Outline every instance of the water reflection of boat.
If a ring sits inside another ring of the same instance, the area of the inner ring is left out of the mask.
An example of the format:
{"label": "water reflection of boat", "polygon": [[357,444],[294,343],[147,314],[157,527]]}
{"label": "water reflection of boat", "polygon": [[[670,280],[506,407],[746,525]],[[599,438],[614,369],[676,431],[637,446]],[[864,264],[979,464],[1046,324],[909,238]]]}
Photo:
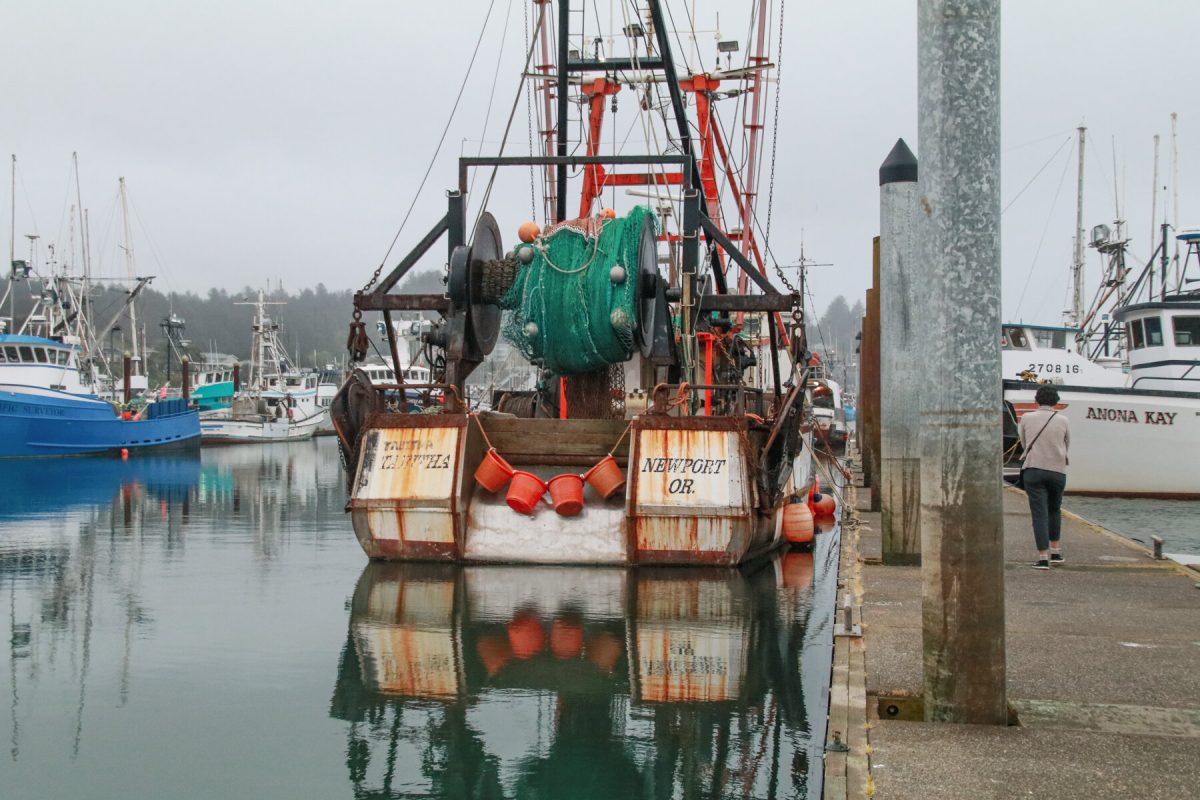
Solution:
{"label": "water reflection of boat", "polygon": [[832,589],[831,549],[822,545],[816,554],[796,554],[804,563],[760,559],[744,569],[601,569],[581,567],[516,567],[372,562],[365,568],[354,592],[347,642],[342,653],[330,715],[349,723],[348,768],[357,793],[404,791],[423,796],[452,797],[455,784],[471,787],[470,796],[668,797],[681,795],[807,796],[811,768],[819,791],[831,627],[813,616],[814,597]]}
{"label": "water reflection of boat", "polygon": [[34,470],[28,463],[0,460],[0,519],[15,519],[26,515],[55,513],[77,508],[107,504],[125,487],[136,484],[144,487],[153,495],[162,500],[181,500],[200,480],[200,452],[192,451],[169,456],[165,455],[128,458],[68,458],[39,460]]}

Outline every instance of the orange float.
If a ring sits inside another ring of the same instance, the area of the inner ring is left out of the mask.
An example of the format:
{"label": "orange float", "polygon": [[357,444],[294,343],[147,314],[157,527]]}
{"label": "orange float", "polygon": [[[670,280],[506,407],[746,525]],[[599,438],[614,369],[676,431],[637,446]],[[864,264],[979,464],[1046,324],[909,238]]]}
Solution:
{"label": "orange float", "polygon": [[782,532],[784,537],[789,543],[798,544],[805,544],[813,542],[814,530],[813,517],[808,505],[802,502],[791,502],[783,508]]}
{"label": "orange float", "polygon": [[539,236],[541,230],[537,223],[532,221],[526,221],[519,226],[518,232],[518,236],[521,241],[525,243],[531,243]]}
{"label": "orange float", "polygon": [[836,511],[836,499],[830,494],[820,494],[813,497],[813,507],[814,515],[818,516],[827,515],[833,515]]}
{"label": "orange float", "polygon": [[603,208],[600,215],[604,219],[615,219],[617,215],[614,209],[610,208]]}

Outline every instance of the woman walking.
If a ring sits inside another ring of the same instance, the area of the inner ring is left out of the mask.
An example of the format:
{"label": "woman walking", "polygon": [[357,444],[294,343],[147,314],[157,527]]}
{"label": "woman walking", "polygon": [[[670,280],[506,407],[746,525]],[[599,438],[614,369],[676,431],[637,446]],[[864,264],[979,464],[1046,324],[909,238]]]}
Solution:
{"label": "woman walking", "polygon": [[1054,408],[1060,399],[1057,391],[1050,386],[1041,386],[1034,397],[1039,407],[1023,416],[1019,424],[1019,436],[1025,455],[1022,471],[1024,488],[1028,497],[1035,539],[1039,555],[1033,568],[1045,570],[1052,564],[1062,564],[1064,560],[1060,545],[1061,521],[1061,503],[1066,484],[1066,467],[1068,462],[1069,432],[1069,421]]}

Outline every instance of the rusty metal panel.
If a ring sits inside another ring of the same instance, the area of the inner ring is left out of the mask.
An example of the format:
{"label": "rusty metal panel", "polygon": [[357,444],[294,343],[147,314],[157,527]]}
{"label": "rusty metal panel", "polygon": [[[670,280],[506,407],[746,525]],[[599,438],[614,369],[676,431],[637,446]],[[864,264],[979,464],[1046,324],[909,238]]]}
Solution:
{"label": "rusty metal panel", "polygon": [[382,693],[416,697],[457,698],[462,681],[453,627],[435,628],[413,625],[384,625],[362,622],[354,625],[354,636],[365,685]]}
{"label": "rusty metal panel", "polygon": [[637,585],[637,626],[635,639],[638,676],[638,700],[648,702],[718,702],[738,699],[746,676],[749,648],[749,630],[744,608],[726,580],[705,580],[701,576],[688,579],[643,579]]}
{"label": "rusty metal panel", "polygon": [[638,625],[636,636],[639,700],[645,702],[718,702],[738,699],[745,678],[748,650],[748,633],[745,627],[737,624],[707,624],[702,628],[657,621]]}
{"label": "rusty metal panel", "polygon": [[364,613],[353,615],[352,630],[365,684],[370,688],[385,694],[442,699],[451,699],[459,695],[464,682],[459,654],[461,649],[454,618],[455,584],[453,580],[431,581],[379,580],[371,584],[364,604],[361,596],[355,599],[357,609],[365,605]]}
{"label": "rusty metal panel", "polygon": [[722,508],[726,514],[743,514],[748,505],[748,493],[739,432],[726,430],[644,429],[636,431],[636,463],[631,465],[631,471],[637,472],[632,502],[636,513],[653,507],[657,513],[670,513],[675,508],[681,513],[694,513],[702,507],[708,514]]}
{"label": "rusty metal panel", "polygon": [[447,499],[453,497],[460,456],[460,427],[400,427],[369,429],[363,445],[354,493],[354,500],[394,500]]}
{"label": "rusty metal panel", "polygon": [[727,517],[639,516],[634,519],[637,549],[684,552],[726,551],[732,540],[736,519]]}

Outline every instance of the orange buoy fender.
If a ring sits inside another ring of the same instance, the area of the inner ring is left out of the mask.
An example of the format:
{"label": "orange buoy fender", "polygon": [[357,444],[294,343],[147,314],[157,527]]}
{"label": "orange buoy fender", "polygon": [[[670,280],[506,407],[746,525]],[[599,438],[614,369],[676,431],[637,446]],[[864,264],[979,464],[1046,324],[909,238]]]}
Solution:
{"label": "orange buoy fender", "polygon": [[828,494],[819,494],[813,497],[813,510],[815,516],[832,515],[836,512],[836,501],[832,495]]}
{"label": "orange buoy fender", "polygon": [[807,504],[802,502],[792,502],[783,507],[782,534],[788,542],[795,544],[805,544],[813,542],[814,532],[813,516]]}

